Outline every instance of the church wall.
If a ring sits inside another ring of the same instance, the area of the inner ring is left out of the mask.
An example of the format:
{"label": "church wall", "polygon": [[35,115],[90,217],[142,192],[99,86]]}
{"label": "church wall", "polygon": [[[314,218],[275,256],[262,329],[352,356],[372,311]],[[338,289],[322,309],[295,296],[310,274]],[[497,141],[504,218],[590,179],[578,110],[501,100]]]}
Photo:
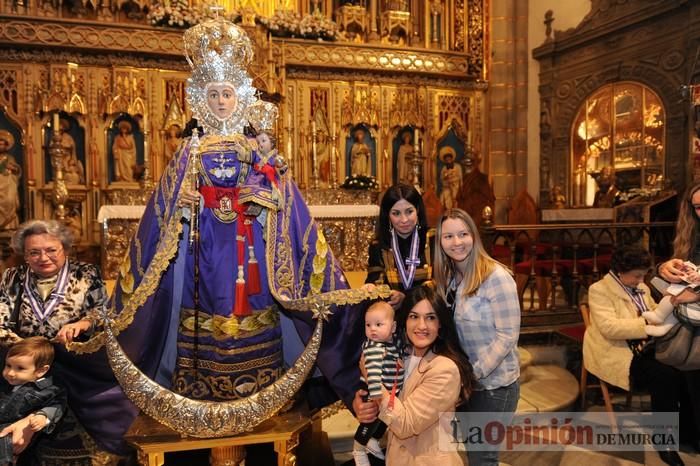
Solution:
{"label": "church wall", "polygon": [[492,65],[490,70],[488,99],[489,103],[488,133],[488,172],[492,180],[495,197],[495,223],[506,223],[510,200],[526,185],[527,169],[527,148],[525,116],[527,101],[527,6],[529,2],[518,0],[499,0],[492,3],[492,39],[490,44],[492,57]]}
{"label": "church wall", "polygon": [[591,0],[568,0],[564,2],[556,0],[538,0],[529,2],[528,15],[528,57],[528,69],[527,78],[528,82],[527,103],[527,190],[539,204],[538,194],[540,189],[540,134],[539,130],[540,112],[539,80],[540,64],[532,57],[532,50],[544,43],[546,28],[544,24],[545,13],[549,10],[553,11],[554,21],[551,26],[558,30],[565,30],[577,26],[590,10]]}

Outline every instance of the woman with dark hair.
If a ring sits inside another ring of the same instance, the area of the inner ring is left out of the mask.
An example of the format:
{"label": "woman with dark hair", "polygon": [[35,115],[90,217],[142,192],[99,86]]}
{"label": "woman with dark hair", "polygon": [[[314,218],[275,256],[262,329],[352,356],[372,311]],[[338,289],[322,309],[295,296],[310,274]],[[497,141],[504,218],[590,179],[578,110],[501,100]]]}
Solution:
{"label": "woman with dark hair", "polygon": [[[583,346],[583,357],[587,371],[606,382],[624,389],[645,388],[650,392],[652,412],[678,412],[683,380],[681,371],[656,361],[653,351],[645,351],[648,340],[642,313],[657,308],[643,279],[651,267],[651,255],[639,245],[625,245],[615,250],[612,256],[610,272],[589,288],[590,323],[585,332]],[[676,451],[664,450],[658,452],[664,462],[671,465],[683,465],[682,460]]]}
{"label": "woman with dark hair", "polygon": [[428,228],[425,209],[421,195],[413,186],[400,184],[390,187],[384,194],[380,203],[380,211],[374,240],[369,247],[368,273],[365,284],[386,284],[391,287],[392,293],[389,302],[395,309],[399,308],[407,291],[430,280],[432,272],[430,265],[430,250],[426,251]]}
{"label": "woman with dark hair", "polygon": [[451,417],[442,415],[455,410],[458,403],[467,400],[471,394],[474,381],[472,367],[466,354],[461,349],[451,312],[433,289],[427,286],[414,287],[407,295],[397,316],[398,332],[405,338],[405,375],[403,388],[397,398],[383,387],[378,417],[388,426],[389,432],[386,459],[387,465],[416,465],[439,464],[443,466],[463,465],[464,461],[458,451],[445,451],[440,449],[439,437],[452,435]]}

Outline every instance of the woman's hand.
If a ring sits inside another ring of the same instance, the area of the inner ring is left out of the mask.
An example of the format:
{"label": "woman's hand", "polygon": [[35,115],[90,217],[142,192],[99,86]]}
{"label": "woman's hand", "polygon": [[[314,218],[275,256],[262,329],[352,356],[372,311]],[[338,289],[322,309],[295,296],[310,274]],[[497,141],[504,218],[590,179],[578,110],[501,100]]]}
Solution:
{"label": "woman's hand", "polygon": [[669,282],[674,283],[678,283],[683,281],[686,273],[684,270],[684,261],[677,259],[671,259],[663,263],[658,267],[658,274],[664,279]]}
{"label": "woman's hand", "polygon": [[700,295],[694,292],[690,289],[685,288],[681,293],[676,296],[671,296],[671,302],[674,306],[679,304],[688,303],[692,303],[700,300]]}
{"label": "woman's hand", "polygon": [[368,395],[367,390],[358,390],[355,395],[352,405],[356,417],[360,423],[370,423],[376,420],[379,412],[378,405],[373,401],[364,401],[364,397]]}
{"label": "woman's hand", "polygon": [[395,290],[391,290],[390,296],[388,302],[396,311],[400,308],[403,301],[405,297],[405,294],[399,291]]}
{"label": "woman's hand", "polygon": [[12,435],[13,454],[18,455],[23,452],[30,443],[35,432],[31,428],[29,419],[30,415],[4,428],[0,433],[0,438],[10,434]]}
{"label": "woman's hand", "polygon": [[89,330],[92,324],[89,320],[84,319],[76,322],[70,323],[63,326],[59,331],[55,338],[56,341],[62,344],[70,343],[81,334],[86,331]]}

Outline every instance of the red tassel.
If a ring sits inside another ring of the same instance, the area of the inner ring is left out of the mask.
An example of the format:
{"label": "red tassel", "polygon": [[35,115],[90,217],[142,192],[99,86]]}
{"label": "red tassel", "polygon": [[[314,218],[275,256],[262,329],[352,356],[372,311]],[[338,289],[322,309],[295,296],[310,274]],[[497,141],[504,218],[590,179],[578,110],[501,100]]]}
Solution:
{"label": "red tassel", "polygon": [[233,315],[237,317],[244,317],[253,314],[250,310],[249,303],[246,291],[246,283],[243,274],[243,266],[239,266],[238,273],[238,277],[236,281],[235,294],[235,300],[234,304]]}
{"label": "red tassel", "polygon": [[246,282],[248,295],[252,295],[259,294],[261,291],[260,279],[259,266],[257,261],[254,256],[251,258],[249,258],[248,265],[248,274]]}

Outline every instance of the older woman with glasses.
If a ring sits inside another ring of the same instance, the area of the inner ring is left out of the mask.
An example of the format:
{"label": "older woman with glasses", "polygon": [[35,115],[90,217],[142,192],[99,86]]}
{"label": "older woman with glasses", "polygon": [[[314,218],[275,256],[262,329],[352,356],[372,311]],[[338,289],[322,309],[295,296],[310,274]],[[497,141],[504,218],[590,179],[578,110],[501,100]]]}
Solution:
{"label": "older woman with glasses", "polygon": [[[20,225],[12,240],[13,251],[24,258],[25,264],[5,270],[0,281],[0,347],[6,347],[29,336],[44,336],[56,344],[56,360],[52,370],[55,382],[66,387],[69,395],[71,412],[62,422],[54,437],[63,439],[59,445],[40,434],[31,453],[42,464],[42,448],[51,449],[51,457],[66,453],[66,460],[80,450],[86,451],[85,434],[79,426],[84,427],[101,447],[115,451],[122,441],[116,438],[110,446],[109,423],[104,423],[105,413],[101,407],[109,406],[109,392],[100,390],[101,386],[114,387],[113,378],[103,355],[80,356],[67,350],[65,346],[82,336],[88,336],[107,299],[105,285],[96,266],[78,261],[70,257],[73,241],[69,230],[57,221],[32,220]],[[15,451],[19,452],[29,444],[33,434],[21,424],[26,418],[1,431],[0,435],[13,435]],[[90,464],[87,451],[85,463],[78,461],[70,464]],[[71,431],[74,435],[64,435],[66,430]]]}
{"label": "older woman with glasses", "polygon": [[106,290],[97,268],[93,265],[68,259],[72,244],[72,237],[66,227],[55,221],[34,220],[22,224],[13,237],[12,244],[13,250],[24,257],[27,264],[5,270],[0,283],[0,344],[5,346],[28,336],[40,335],[64,344],[90,330],[93,322],[107,298]]}

